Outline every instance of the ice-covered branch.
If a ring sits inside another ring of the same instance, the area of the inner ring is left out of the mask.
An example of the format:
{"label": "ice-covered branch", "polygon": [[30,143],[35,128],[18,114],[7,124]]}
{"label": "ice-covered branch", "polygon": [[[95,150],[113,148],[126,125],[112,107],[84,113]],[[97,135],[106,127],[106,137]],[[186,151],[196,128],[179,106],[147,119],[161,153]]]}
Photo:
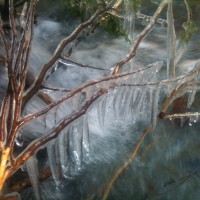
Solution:
{"label": "ice-covered branch", "polygon": [[146,26],[144,30],[139,34],[137,36],[134,42],[134,45],[130,53],[126,57],[116,64],[114,69],[112,73],[113,74],[114,74],[118,73],[121,67],[123,66],[133,58],[136,54],[136,52],[140,44],[143,39],[151,30],[155,24],[157,19],[159,15],[163,9],[165,5],[168,1],[169,0],[163,0],[157,9],[148,25],[149,26]]}
{"label": "ice-covered branch", "polygon": [[105,70],[110,71],[107,69],[95,67],[88,65],[87,65],[80,63],[75,62],[65,58],[61,56],[61,60],[60,58],[59,62],[65,65],[75,65],[80,67],[93,69],[98,70]]}
{"label": "ice-covered branch", "polygon": [[177,118],[186,117],[198,117],[200,114],[199,112],[193,112],[195,113],[189,112],[185,113],[180,113],[169,115],[165,115],[164,118],[165,119]]}
{"label": "ice-covered branch", "polygon": [[61,88],[55,87],[51,85],[47,84],[43,84],[42,87],[42,89],[45,89],[49,91],[49,90],[52,91],[65,92],[70,92],[71,90],[65,88]]}
{"label": "ice-covered branch", "polygon": [[57,137],[61,131],[63,129],[72,122],[77,119],[81,116],[84,115],[93,102],[95,102],[97,99],[98,98],[106,92],[108,92],[103,89],[100,89],[100,91],[94,95],[91,99],[87,101],[81,109],[77,112],[68,116],[64,117],[59,124],[58,124],[51,130],[45,135],[33,141],[16,159],[16,161],[14,165],[8,168],[5,174],[7,177],[14,173],[15,171],[29,159],[29,157],[33,155],[38,149],[44,145],[49,141]]}
{"label": "ice-covered branch", "polygon": [[[45,114],[50,110],[64,101],[70,98],[76,94],[80,92],[84,89],[90,86],[95,85],[102,83],[106,83],[107,87],[106,85],[107,88],[112,87],[114,87],[118,85],[118,83],[116,83],[117,80],[121,78],[130,76],[146,70],[152,67],[153,67],[153,65],[149,65],[148,67],[131,72],[127,73],[116,74],[107,76],[100,79],[89,82],[73,90],[69,93],[65,95],[57,100],[56,100],[47,106],[47,107],[40,111],[34,114],[28,115],[23,118],[19,121],[19,125],[20,127],[25,125],[25,124],[38,117]],[[167,84],[171,82],[179,81],[183,80],[183,82],[185,82],[184,80],[188,78],[186,77],[191,77],[192,75],[197,73],[199,65],[199,62],[197,62],[196,67],[195,69],[191,71],[187,74],[183,76],[175,78],[176,79],[169,79],[157,82],[152,82],[133,84],[129,86],[133,86],[157,85],[161,84]],[[110,81],[109,85],[108,82],[108,81]],[[127,86],[129,85],[127,84],[126,84]]]}

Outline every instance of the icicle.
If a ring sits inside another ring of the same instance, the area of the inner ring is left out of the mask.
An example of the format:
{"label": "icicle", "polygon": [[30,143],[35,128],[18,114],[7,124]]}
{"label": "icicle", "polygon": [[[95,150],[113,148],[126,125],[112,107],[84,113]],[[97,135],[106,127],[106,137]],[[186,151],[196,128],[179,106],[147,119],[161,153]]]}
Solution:
{"label": "icicle", "polygon": [[21,133],[22,129],[18,134],[15,140],[16,145],[20,147],[24,146],[23,145],[23,141],[24,143],[23,137]]}
{"label": "icicle", "polygon": [[199,113],[198,112],[194,113],[197,114],[195,116],[191,116],[189,120],[189,125],[191,126],[198,121],[199,115]]}
{"label": "icicle", "polygon": [[161,27],[164,27],[166,23],[167,23],[165,19],[158,18],[157,21],[157,22],[161,24]]}
{"label": "icicle", "polygon": [[139,96],[139,101],[137,106],[137,110],[141,112],[143,106],[143,102],[146,94],[146,91],[143,87],[142,92],[142,93],[140,97]]}
{"label": "icicle", "polygon": [[25,2],[23,7],[22,12],[20,16],[20,24],[23,29],[25,28],[26,22],[25,17],[27,9],[27,2]]}
{"label": "icicle", "polygon": [[52,142],[51,140],[47,146],[48,159],[49,161],[51,171],[53,179],[54,179],[56,185],[57,187],[60,183],[60,179],[58,174],[58,170],[56,162],[55,144],[55,140],[52,140]]}
{"label": "icicle", "polygon": [[[74,165],[75,163],[74,168],[76,170],[81,170],[82,160],[82,134],[80,130],[78,130],[78,126],[77,128],[75,125],[73,132],[73,151]],[[80,129],[80,126],[79,128]]]}
{"label": "icicle", "polygon": [[83,146],[83,158],[85,161],[85,159],[87,160],[89,158],[90,154],[90,141],[89,134],[88,119],[86,115],[83,117],[83,126],[82,130],[83,134],[82,132],[83,136],[82,144]]}
{"label": "icicle", "polygon": [[104,128],[104,123],[106,111],[106,96],[102,96],[104,97],[101,99],[100,99],[97,109],[97,111],[99,123],[102,129]]}
{"label": "icicle", "polygon": [[47,114],[41,116],[37,119],[41,122],[42,122],[42,124],[44,125],[44,129],[45,131],[47,127],[47,123],[46,120]]}
{"label": "icicle", "polygon": [[195,96],[197,89],[196,88],[196,84],[195,86],[194,84],[193,89],[189,94],[187,104],[187,108],[190,108],[192,104],[194,101]]}
{"label": "icicle", "polygon": [[145,26],[148,24],[145,18],[147,17],[145,15],[142,21],[142,25]]}
{"label": "icicle", "polygon": [[74,139],[74,132],[73,134],[74,129],[74,125],[72,123],[69,128],[69,131],[67,135],[68,135],[68,139],[67,137],[68,143],[67,141],[68,149],[67,148],[68,158],[67,167],[69,171],[69,172],[67,176],[67,178],[70,178],[72,175],[73,171],[73,167],[74,151],[73,153],[74,149],[74,143],[73,145]]}
{"label": "icicle", "polygon": [[176,55],[175,64],[177,64],[182,57],[186,49],[187,44],[181,40],[177,46],[177,51]]}
{"label": "icicle", "polygon": [[132,103],[132,105],[130,109],[131,109],[132,116],[136,115],[135,114],[135,110],[133,109],[137,108],[137,100],[136,102],[138,95],[139,97],[140,91],[140,89],[138,88],[136,88],[132,97],[131,105]]}
{"label": "icicle", "polygon": [[174,0],[169,0],[168,4],[167,17],[167,22],[168,26],[167,33],[167,76],[168,78],[175,77],[175,61],[176,43],[176,36],[174,26],[174,22],[172,6],[172,1]]}
{"label": "icicle", "polygon": [[130,88],[129,92],[126,99],[125,108],[123,109],[124,111],[124,115],[123,113],[124,119],[125,123],[127,119],[128,116],[129,118],[129,115],[128,115],[131,109],[132,103],[132,99],[134,92],[134,88]]}
{"label": "icicle", "polygon": [[155,88],[155,93],[153,98],[154,98],[152,110],[152,125],[155,126],[156,126],[157,117],[158,113],[158,109],[159,97],[161,87],[160,84]]}
{"label": "icicle", "polygon": [[47,127],[46,120],[46,116],[43,121],[44,123],[44,129],[45,131]]}
{"label": "icicle", "polygon": [[200,71],[200,58],[195,64],[195,65],[192,71],[195,70],[195,72],[199,73]]}
{"label": "icicle", "polygon": [[39,185],[38,173],[37,158],[34,156],[36,155],[32,156],[26,161],[26,166],[27,170],[32,186],[36,199],[37,200],[41,199],[40,198],[40,194]]}
{"label": "icicle", "polygon": [[61,168],[63,176],[66,177],[67,177],[67,176],[69,172],[68,165],[67,166],[68,160],[68,153],[69,143],[68,130],[68,126],[67,129],[66,129],[59,134],[58,139],[58,144],[60,159]]}
{"label": "icicle", "polygon": [[160,70],[163,66],[163,61],[157,61],[156,64],[156,72],[159,72]]}
{"label": "icicle", "polygon": [[77,40],[75,39],[71,44],[72,53],[76,54],[75,53],[76,44]]}
{"label": "icicle", "polygon": [[199,113],[197,111],[196,114],[194,117],[194,118],[193,122],[196,123],[198,121],[199,117]]}
{"label": "icicle", "polygon": [[124,87],[123,87],[119,88],[119,89],[115,95],[114,99],[113,100],[113,106],[116,119],[117,118],[121,117],[121,112],[123,100],[124,95],[125,91]]}
{"label": "icicle", "polygon": [[133,6],[131,1],[127,0],[124,0],[124,9],[125,13],[124,18],[124,29],[126,32],[128,36],[129,34],[131,41],[133,41],[133,37],[135,22],[135,14],[133,10]]}
{"label": "icicle", "polygon": [[80,101],[82,93],[80,92],[78,92],[78,94],[77,92],[73,98],[73,109],[76,111],[79,109]]}
{"label": "icicle", "polygon": [[120,119],[124,122],[125,125],[125,121],[127,118],[128,112],[125,112],[125,110],[128,110],[130,109],[130,106],[129,109],[126,107],[128,106],[127,103],[128,105],[127,100],[128,95],[129,97],[130,91],[130,87],[123,87],[121,88],[125,91],[121,93],[121,106],[120,104],[118,108],[119,110],[119,115]]}
{"label": "icicle", "polygon": [[59,106],[60,105],[56,106],[53,108],[52,108],[50,112],[52,113],[53,123],[55,125],[57,121],[57,116],[58,118],[57,113],[58,110]]}
{"label": "icicle", "polygon": [[53,115],[53,123],[55,126],[57,119],[57,113],[56,111]]}
{"label": "icicle", "polygon": [[143,99],[143,104],[141,110],[142,115],[143,119],[145,119],[150,116],[147,114],[148,104],[148,93],[147,95],[148,91],[148,87],[147,89],[146,87],[145,92]]}
{"label": "icicle", "polygon": [[193,125],[193,121],[191,117],[190,116],[189,122],[189,126],[192,126]]}
{"label": "icicle", "polygon": [[150,117],[150,122],[153,122],[153,117],[151,116],[153,116],[152,112],[153,114],[153,103],[154,91],[154,87],[149,87],[149,105],[148,114]]}
{"label": "icicle", "polygon": [[[151,81],[149,82],[155,81],[157,80],[157,76],[156,76],[157,74],[155,73],[160,72],[158,71],[162,68],[163,64],[163,61],[159,61],[155,62],[151,64],[147,65],[147,69],[143,72],[142,78],[143,76],[142,82],[147,83],[145,82]],[[139,82],[138,80],[138,83],[141,83],[141,81]]]}
{"label": "icicle", "polygon": [[20,167],[21,171],[25,171],[26,169],[26,165],[24,164]]}

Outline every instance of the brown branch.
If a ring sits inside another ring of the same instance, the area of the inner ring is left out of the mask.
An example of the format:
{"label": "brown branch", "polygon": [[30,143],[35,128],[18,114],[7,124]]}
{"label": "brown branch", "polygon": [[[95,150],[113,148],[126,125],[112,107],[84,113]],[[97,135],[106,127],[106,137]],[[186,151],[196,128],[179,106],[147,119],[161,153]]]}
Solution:
{"label": "brown branch", "polygon": [[114,74],[118,73],[122,66],[124,65],[132,59],[136,54],[136,52],[140,44],[143,39],[151,30],[155,24],[159,15],[164,7],[168,0],[163,0],[159,6],[154,14],[154,15],[148,25],[149,26],[146,26],[144,30],[138,35],[137,36],[134,43],[135,43],[132,50],[130,54],[123,59],[115,65],[115,67],[112,73],[113,74]]}
{"label": "brown branch", "polygon": [[110,9],[111,8],[107,8],[103,10],[97,10],[97,12],[87,21],[79,25],[74,31],[71,35],[61,41],[56,50],[53,57],[52,58],[49,62],[44,65],[37,79],[33,85],[24,97],[23,99],[22,108],[23,108],[32,96],[37,93],[38,90],[40,89],[43,82],[45,76],[47,72],[55,63],[60,57],[63,51],[66,46],[67,45],[76,38],[81,31],[93,23],[98,17],[100,15]]}
{"label": "brown branch", "polygon": [[[22,53],[24,48],[24,44],[28,42],[30,47],[30,45],[32,41],[33,31],[34,19],[35,5],[34,0],[32,0],[31,3],[30,7],[29,8],[28,15],[27,17],[25,26],[23,28],[23,32],[22,32],[18,48],[16,58],[16,62],[14,68],[16,73],[16,69],[17,71],[19,67],[20,57],[22,57],[23,53]],[[30,38],[26,38],[29,31],[30,35]]]}
{"label": "brown branch", "polygon": [[1,110],[0,125],[1,129],[0,134],[0,148],[4,147],[2,146],[4,141],[5,141],[6,131],[7,127],[5,126],[6,124],[7,117],[7,113],[9,109],[8,110],[9,103],[8,105],[9,99],[9,94],[7,91],[6,94],[2,103]]}
{"label": "brown branch", "polygon": [[47,94],[46,94],[43,92],[39,92],[38,95],[39,98],[40,96],[40,99],[44,101],[47,105],[51,104],[54,100]]}
{"label": "brown branch", "polygon": [[15,103],[14,105],[15,100],[14,99],[14,95],[15,95],[12,89],[11,90],[12,85],[11,87],[11,81],[9,80],[7,91],[7,92],[9,95],[10,96],[9,101],[9,109],[7,110],[8,116],[7,121],[6,125],[7,124],[7,131],[8,135],[10,131],[11,130],[13,121],[12,118],[13,120],[14,109],[15,109],[14,107]]}
{"label": "brown branch", "polygon": [[163,105],[162,110],[161,108],[161,112],[165,113],[167,109],[170,104],[170,103],[175,95],[179,93],[187,87],[188,85],[189,84],[185,83],[176,90],[172,92]]}
{"label": "brown branch", "polygon": [[14,69],[12,69],[12,65],[14,57],[14,53],[16,46],[16,39],[17,33],[15,25],[14,13],[14,9],[13,0],[9,0],[9,9],[10,7],[9,16],[10,24],[12,32],[11,50],[10,51],[9,64],[8,68],[10,72],[10,74],[12,74]]}

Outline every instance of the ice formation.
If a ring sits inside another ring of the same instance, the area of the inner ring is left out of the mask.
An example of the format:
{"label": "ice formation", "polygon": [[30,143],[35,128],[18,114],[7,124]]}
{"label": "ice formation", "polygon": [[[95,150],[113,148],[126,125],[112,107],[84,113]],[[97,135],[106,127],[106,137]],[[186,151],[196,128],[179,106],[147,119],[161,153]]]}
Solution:
{"label": "ice formation", "polygon": [[26,165],[27,171],[32,185],[36,200],[39,200],[40,198],[39,180],[38,177],[38,167],[37,162],[38,162],[36,157],[34,156],[36,155],[32,156],[27,160]]}

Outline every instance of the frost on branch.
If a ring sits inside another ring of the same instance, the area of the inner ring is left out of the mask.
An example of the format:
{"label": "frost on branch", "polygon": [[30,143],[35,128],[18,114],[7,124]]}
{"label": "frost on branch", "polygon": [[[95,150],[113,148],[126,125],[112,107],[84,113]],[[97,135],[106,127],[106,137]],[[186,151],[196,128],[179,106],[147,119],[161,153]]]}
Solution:
{"label": "frost on branch", "polygon": [[41,199],[40,198],[39,180],[38,177],[38,167],[37,162],[38,164],[37,158],[34,156],[36,155],[32,156],[27,160],[26,165],[27,171],[32,185],[36,199],[37,200]]}

